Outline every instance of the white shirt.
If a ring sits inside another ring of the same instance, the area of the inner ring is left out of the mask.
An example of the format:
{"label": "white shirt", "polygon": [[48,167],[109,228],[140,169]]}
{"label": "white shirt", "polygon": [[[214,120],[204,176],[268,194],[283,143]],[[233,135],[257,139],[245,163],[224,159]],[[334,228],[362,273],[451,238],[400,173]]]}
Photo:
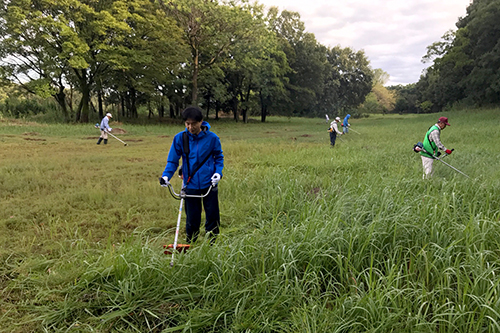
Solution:
{"label": "white shirt", "polygon": [[331,122],[330,127],[331,128],[338,134],[342,134],[343,133],[339,131],[338,128],[338,124],[335,120]]}

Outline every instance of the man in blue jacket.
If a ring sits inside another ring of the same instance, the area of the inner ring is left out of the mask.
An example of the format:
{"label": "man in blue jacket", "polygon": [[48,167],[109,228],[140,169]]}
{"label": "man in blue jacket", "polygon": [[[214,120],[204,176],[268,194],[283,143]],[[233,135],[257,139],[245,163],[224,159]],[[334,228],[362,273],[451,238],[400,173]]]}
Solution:
{"label": "man in blue jacket", "polygon": [[160,180],[160,185],[166,187],[179,166],[179,160],[181,156],[183,160],[182,167],[183,187],[186,194],[191,195],[205,194],[210,186],[214,186],[205,198],[185,198],[186,206],[186,231],[188,243],[196,241],[198,236],[201,222],[202,201],[206,216],[205,229],[206,233],[214,240],[219,233],[220,219],[217,184],[221,180],[224,158],[219,137],[214,133],[210,131],[210,125],[204,121],[202,112],[199,108],[191,106],[185,109],[182,114],[187,129],[175,135],[167,159],[167,164]]}
{"label": "man in blue jacket", "polygon": [[348,132],[348,127],[350,127],[350,125],[348,121],[351,116],[350,114],[347,114],[343,121],[343,125],[342,123],[343,129],[343,134],[347,134]]}

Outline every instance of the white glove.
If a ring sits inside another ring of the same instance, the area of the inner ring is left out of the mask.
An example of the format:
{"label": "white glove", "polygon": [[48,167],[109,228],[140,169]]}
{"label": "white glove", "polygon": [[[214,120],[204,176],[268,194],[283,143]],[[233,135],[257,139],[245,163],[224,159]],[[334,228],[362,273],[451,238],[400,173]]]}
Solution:
{"label": "white glove", "polygon": [[221,175],[218,173],[213,173],[215,174],[211,177],[212,185],[212,186],[216,186],[220,180],[221,179]]}
{"label": "white glove", "polygon": [[112,128],[110,128],[106,131],[111,132],[112,130]]}
{"label": "white glove", "polygon": [[160,181],[160,185],[163,187],[168,187],[170,184],[168,177],[164,176],[162,177],[161,177],[159,181]]}

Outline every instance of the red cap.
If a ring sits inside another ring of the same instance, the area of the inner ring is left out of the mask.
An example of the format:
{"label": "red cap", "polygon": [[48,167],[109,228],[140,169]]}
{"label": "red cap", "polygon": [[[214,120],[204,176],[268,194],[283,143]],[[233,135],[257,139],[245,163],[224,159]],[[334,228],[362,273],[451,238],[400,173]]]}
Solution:
{"label": "red cap", "polygon": [[441,117],[437,120],[441,123],[443,123],[447,125],[447,126],[451,126],[448,122],[448,118],[446,117]]}

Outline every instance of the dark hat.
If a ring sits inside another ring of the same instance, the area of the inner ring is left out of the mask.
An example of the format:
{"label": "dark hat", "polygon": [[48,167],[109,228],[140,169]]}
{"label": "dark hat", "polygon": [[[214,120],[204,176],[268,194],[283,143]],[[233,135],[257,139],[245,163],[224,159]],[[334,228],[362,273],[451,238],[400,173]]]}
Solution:
{"label": "dark hat", "polygon": [[448,122],[448,118],[446,117],[440,117],[438,120],[438,122],[446,124],[447,126],[451,126]]}

